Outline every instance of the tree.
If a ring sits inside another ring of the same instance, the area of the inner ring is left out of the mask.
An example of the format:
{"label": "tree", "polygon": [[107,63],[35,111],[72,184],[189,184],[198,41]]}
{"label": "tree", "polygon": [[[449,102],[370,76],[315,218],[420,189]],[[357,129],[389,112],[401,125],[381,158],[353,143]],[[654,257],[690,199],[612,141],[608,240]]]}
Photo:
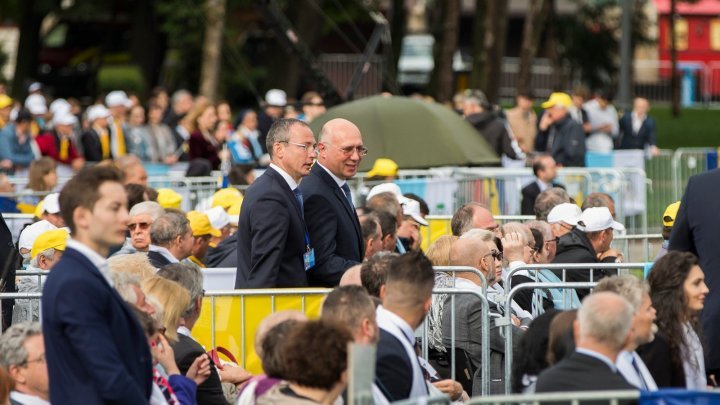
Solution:
{"label": "tree", "polygon": [[20,0],[18,24],[20,31],[16,64],[12,86],[11,93],[14,98],[24,98],[28,80],[31,79],[38,64],[38,53],[37,51],[40,47],[40,30],[43,19],[52,11],[58,9],[60,5],[58,0]]}
{"label": "tree", "polygon": [[485,66],[487,62],[487,55],[484,46],[485,24],[486,1],[482,0],[476,0],[475,5],[475,13],[473,19],[473,46],[472,54],[473,64],[469,83],[471,88],[478,89],[484,86]]}
{"label": "tree", "polygon": [[397,68],[400,55],[402,48],[402,40],[405,36],[407,23],[407,11],[405,7],[405,0],[392,0],[391,7],[390,25],[392,58],[386,62],[386,74],[389,81],[397,83]]}
{"label": "tree", "polygon": [[498,101],[499,95],[500,77],[502,73],[502,65],[505,52],[505,47],[507,31],[507,27],[508,1],[490,1],[487,5],[487,10],[485,22],[484,47],[487,56],[486,63],[486,74],[484,78],[484,86],[480,87],[484,90],[489,102],[494,103]]}
{"label": "tree", "polygon": [[549,2],[545,0],[531,0],[527,10],[524,23],[522,44],[521,46],[517,88],[516,89],[517,93],[526,94],[530,91],[531,73],[532,62],[537,52],[542,32],[544,28],[548,10],[546,6]]}
{"label": "tree", "polygon": [[680,116],[680,81],[677,67],[678,63],[677,48],[677,35],[676,31],[677,7],[676,0],[671,0],[670,5],[669,27],[670,43],[671,69],[671,104],[672,116],[676,118]]}
{"label": "tree", "polygon": [[452,97],[454,90],[453,56],[457,48],[459,32],[460,6],[460,0],[446,0],[441,2],[441,12],[440,25],[435,33],[435,41],[433,49],[434,63],[434,67],[430,83],[430,90],[438,102],[449,101]]}
{"label": "tree", "polygon": [[205,4],[206,21],[205,34],[202,55],[202,64],[200,78],[200,94],[206,97],[212,101],[217,101],[221,62],[221,53],[223,45],[223,30],[225,22],[226,5],[225,0],[207,0]]}

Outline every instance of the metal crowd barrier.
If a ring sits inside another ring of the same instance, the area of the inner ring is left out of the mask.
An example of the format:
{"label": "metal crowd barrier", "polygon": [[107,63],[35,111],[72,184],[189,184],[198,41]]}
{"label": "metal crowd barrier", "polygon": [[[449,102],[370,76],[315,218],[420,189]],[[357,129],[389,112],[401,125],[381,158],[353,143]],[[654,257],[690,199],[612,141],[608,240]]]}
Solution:
{"label": "metal crowd barrier", "polygon": [[450,405],[451,403],[449,397],[445,395],[439,395],[437,396],[430,396],[418,398],[392,402],[392,405]]}
{"label": "metal crowd barrier", "polygon": [[609,405],[618,405],[619,401],[632,400],[637,400],[640,396],[640,392],[636,390],[619,390],[617,391],[593,391],[571,392],[544,393],[534,394],[499,395],[484,397],[477,397],[471,398],[467,405],[495,405],[530,404],[538,405],[546,403],[569,403],[573,405],[578,405],[586,401],[593,401],[593,403],[606,403]]}
{"label": "metal crowd barrier", "polygon": [[[623,269],[644,268],[645,263],[612,263],[576,264],[552,264],[526,265],[515,268],[508,272],[505,279],[506,293],[504,300],[506,308],[511,308],[513,298],[520,290],[548,288],[573,289],[582,289],[593,288],[597,284],[594,280],[594,270],[607,269],[615,269],[619,270]],[[533,282],[520,284],[513,287],[511,283],[512,276],[521,271],[539,271],[544,269],[553,270],[562,270],[562,282],[556,283]],[[505,387],[506,393],[511,393],[511,372],[513,351],[511,311],[506,311],[504,324],[506,329],[505,332]],[[581,271],[584,270],[590,270],[590,282],[565,282],[567,271]]]}
{"label": "metal crowd barrier", "polygon": [[2,213],[2,216],[11,232],[13,239],[13,241],[17,241],[20,233],[24,226],[33,222],[34,216],[33,214]]}
{"label": "metal crowd barrier", "polygon": [[[639,242],[641,245],[641,252],[640,261],[647,262],[651,262],[653,258],[650,249],[652,240],[657,244],[662,243],[663,239],[662,234],[632,234],[630,235],[624,235],[614,236],[612,246],[624,253],[625,260],[630,261],[635,261],[635,252],[633,248],[635,244],[634,242]],[[622,247],[615,247],[619,245]]]}

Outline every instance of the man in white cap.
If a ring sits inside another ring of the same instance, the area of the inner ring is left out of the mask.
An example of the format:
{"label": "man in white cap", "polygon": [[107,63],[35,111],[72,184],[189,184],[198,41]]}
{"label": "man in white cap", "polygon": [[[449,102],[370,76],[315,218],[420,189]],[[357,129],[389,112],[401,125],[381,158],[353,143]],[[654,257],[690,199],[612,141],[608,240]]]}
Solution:
{"label": "man in white cap", "polygon": [[33,124],[31,128],[31,132],[33,136],[37,136],[45,126],[45,119],[48,112],[46,99],[40,94],[31,94],[26,99],[24,104],[25,108],[29,110],[33,117]]}
{"label": "man in white cap", "polygon": [[78,124],[77,117],[68,110],[58,107],[59,109],[53,114],[52,123],[52,129],[39,135],[36,139],[39,148],[42,155],[50,157],[56,161],[57,163],[70,166],[75,172],[84,166],[85,160],[78,152],[75,143],[75,130]]}
{"label": "man in white cap", "polygon": [[[617,263],[622,262],[623,256],[619,251],[610,248],[613,238],[613,230],[621,231],[625,229],[623,225],[615,221],[607,207],[594,207],[584,210],[577,222],[577,227],[561,237],[558,242],[557,253],[553,263]],[[617,274],[615,270],[604,270],[566,270],[566,281],[581,282],[596,281],[604,277]],[[583,290],[577,290],[578,296],[581,299],[590,292],[587,288]],[[557,276],[562,278],[562,270],[554,270]]]}
{"label": "man in white cap", "polygon": [[213,249],[230,235],[231,229],[230,223],[231,219],[227,212],[220,206],[216,206],[203,212],[209,217],[212,228],[217,229],[221,231],[221,235],[216,237],[216,236],[211,237],[209,244],[208,254]]}
{"label": "man in white cap", "polygon": [[428,226],[428,222],[421,216],[419,202],[413,199],[405,198],[402,205],[403,209],[403,220],[397,230],[398,239],[403,245],[406,251],[419,250],[422,242],[422,235],[420,232],[420,226]]}
{"label": "man in white cap", "polygon": [[110,112],[111,118],[108,122],[108,126],[111,133],[111,149],[114,157],[121,157],[128,153],[127,145],[131,145],[127,142],[125,117],[127,116],[127,109],[131,106],[131,102],[126,93],[120,90],[109,92],[105,99],[105,103]]}
{"label": "man in white cap", "polygon": [[258,128],[260,135],[258,139],[263,150],[263,153],[268,153],[266,145],[266,138],[272,124],[277,120],[283,117],[284,109],[287,104],[287,96],[284,90],[278,89],[271,89],[266,92],[263,108],[263,110],[258,113]]}
{"label": "man in white cap", "polygon": [[62,217],[59,202],[59,193],[51,193],[44,198],[42,202],[42,213],[40,218],[49,222],[57,228],[66,226]]}
{"label": "man in white cap", "polygon": [[[396,222],[399,228],[404,219],[402,204],[407,199],[403,196],[399,186],[393,183],[384,183],[376,186],[371,189],[367,196],[365,207],[373,212],[385,212],[396,218]],[[398,237],[396,238],[396,251],[401,254],[407,252]]]}
{"label": "man in white cap", "polygon": [[575,203],[563,203],[557,205],[551,209],[550,213],[548,214],[547,221],[551,226],[554,238],[558,238],[570,232],[576,225],[582,213],[581,209]]}
{"label": "man in white cap", "polygon": [[110,112],[104,105],[93,105],[87,109],[87,117],[90,127],[87,131],[82,134],[81,138],[85,159],[89,162],[99,162],[103,160],[113,158],[111,147],[111,134],[108,128],[108,118],[110,118]]}

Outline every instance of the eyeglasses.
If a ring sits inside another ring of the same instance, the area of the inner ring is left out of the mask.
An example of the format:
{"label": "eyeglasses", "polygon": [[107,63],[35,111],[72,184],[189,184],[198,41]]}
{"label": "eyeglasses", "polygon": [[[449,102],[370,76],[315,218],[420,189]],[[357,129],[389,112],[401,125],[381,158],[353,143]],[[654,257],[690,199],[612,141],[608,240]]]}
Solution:
{"label": "eyeglasses", "polygon": [[349,146],[341,148],[326,142],[323,142],[324,144],[329,145],[342,152],[347,156],[349,156],[353,154],[353,152],[357,152],[360,157],[366,156],[368,154],[368,150],[366,147],[362,146]]}
{"label": "eyeglasses", "polygon": [[128,224],[128,229],[131,231],[135,231],[136,228],[140,228],[138,229],[144,230],[148,229],[151,224],[147,222],[140,222],[138,223]]}
{"label": "eyeglasses", "polygon": [[491,256],[496,260],[502,260],[503,258],[503,252],[499,251],[495,249],[492,249],[490,253],[487,254],[483,257]]}
{"label": "eyeglasses", "polygon": [[281,143],[287,143],[287,144],[296,146],[302,149],[306,152],[309,150],[315,150],[317,145],[313,144],[304,144],[287,141],[278,141]]}
{"label": "eyeglasses", "polygon": [[324,102],[320,101],[322,102],[311,102],[306,104],[306,106],[319,106],[317,107],[325,106]]}
{"label": "eyeglasses", "polygon": [[552,243],[556,243],[556,245],[559,241],[559,237],[555,237],[555,238],[544,242],[546,245]]}
{"label": "eyeglasses", "polygon": [[25,366],[31,363],[36,363],[34,362],[41,363],[46,363],[46,358],[44,353],[37,358],[38,359],[29,360],[29,359],[25,361],[22,365]]}

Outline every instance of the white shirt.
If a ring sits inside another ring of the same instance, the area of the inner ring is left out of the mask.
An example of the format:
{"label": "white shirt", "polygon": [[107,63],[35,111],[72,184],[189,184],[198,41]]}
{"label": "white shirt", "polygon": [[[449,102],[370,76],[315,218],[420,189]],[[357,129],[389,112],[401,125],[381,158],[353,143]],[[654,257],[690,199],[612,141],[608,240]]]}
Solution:
{"label": "white shirt", "polygon": [[540,180],[541,179],[536,179],[536,182],[539,188],[540,192],[542,192],[551,187],[551,184],[546,183]]}
{"label": "white shirt", "polygon": [[415,340],[414,336],[414,332],[410,325],[397,315],[385,309],[381,304],[376,311],[377,321],[378,327],[389,333],[399,340],[405,349],[406,353],[410,360],[413,373],[413,380],[409,398],[420,398],[428,395],[427,387],[415,349],[414,344]]}
{"label": "white shirt", "polygon": [[290,188],[290,190],[295,190],[298,186],[298,184],[291,176],[278,166],[273,163],[272,162],[269,166],[278,172],[283,178],[287,183]]}
{"label": "white shirt", "polygon": [[98,270],[112,288],[113,284],[109,276],[109,269],[106,258],[105,258],[95,251],[86,245],[74,239],[70,238],[67,241],[67,247],[77,251],[88,259]]}
{"label": "white shirt", "polygon": [[178,263],[180,262],[169,250],[164,247],[159,246],[150,244],[148,250],[154,252],[159,253],[164,257],[171,263]]}
{"label": "white shirt", "polygon": [[191,337],[191,333],[189,329],[185,326],[179,326],[177,329],[177,333],[183,335],[187,337]]}
{"label": "white shirt", "polygon": [[51,403],[39,397],[26,394],[15,391],[10,391],[10,398],[23,404],[24,405],[49,405]]}
{"label": "white shirt", "polygon": [[704,351],[697,335],[690,325],[686,323],[683,326],[687,344],[687,351],[683,350],[682,354],[683,364],[683,368],[685,376],[686,388],[690,390],[707,390],[707,382],[704,361]]}
{"label": "white shirt", "polygon": [[617,367],[609,358],[602,354],[592,350],[584,348],[576,348],[576,352],[598,359],[605,363],[613,372],[617,372]]}
{"label": "white shirt", "polygon": [[610,136],[617,137],[619,130],[619,123],[616,109],[613,105],[609,104],[604,108],[601,108],[596,98],[587,102],[583,106],[587,113],[589,121],[591,125],[591,129],[593,133],[598,132],[598,128],[606,124],[610,124],[611,128],[610,133],[605,133]]}
{"label": "white shirt", "polygon": [[[652,376],[644,363],[640,357],[635,351],[631,352],[623,351],[617,356],[616,365],[618,370],[629,383],[641,389],[651,391],[657,391],[658,388]],[[639,375],[632,363],[633,359],[634,359],[640,373]]]}
{"label": "white shirt", "polygon": [[316,162],[317,165],[322,168],[330,175],[340,188],[346,183],[346,180],[338,177],[334,174],[328,169],[318,162]]}
{"label": "white shirt", "polygon": [[633,135],[638,133],[642,125],[646,118],[647,117],[640,117],[634,112],[631,113],[631,118]]}

